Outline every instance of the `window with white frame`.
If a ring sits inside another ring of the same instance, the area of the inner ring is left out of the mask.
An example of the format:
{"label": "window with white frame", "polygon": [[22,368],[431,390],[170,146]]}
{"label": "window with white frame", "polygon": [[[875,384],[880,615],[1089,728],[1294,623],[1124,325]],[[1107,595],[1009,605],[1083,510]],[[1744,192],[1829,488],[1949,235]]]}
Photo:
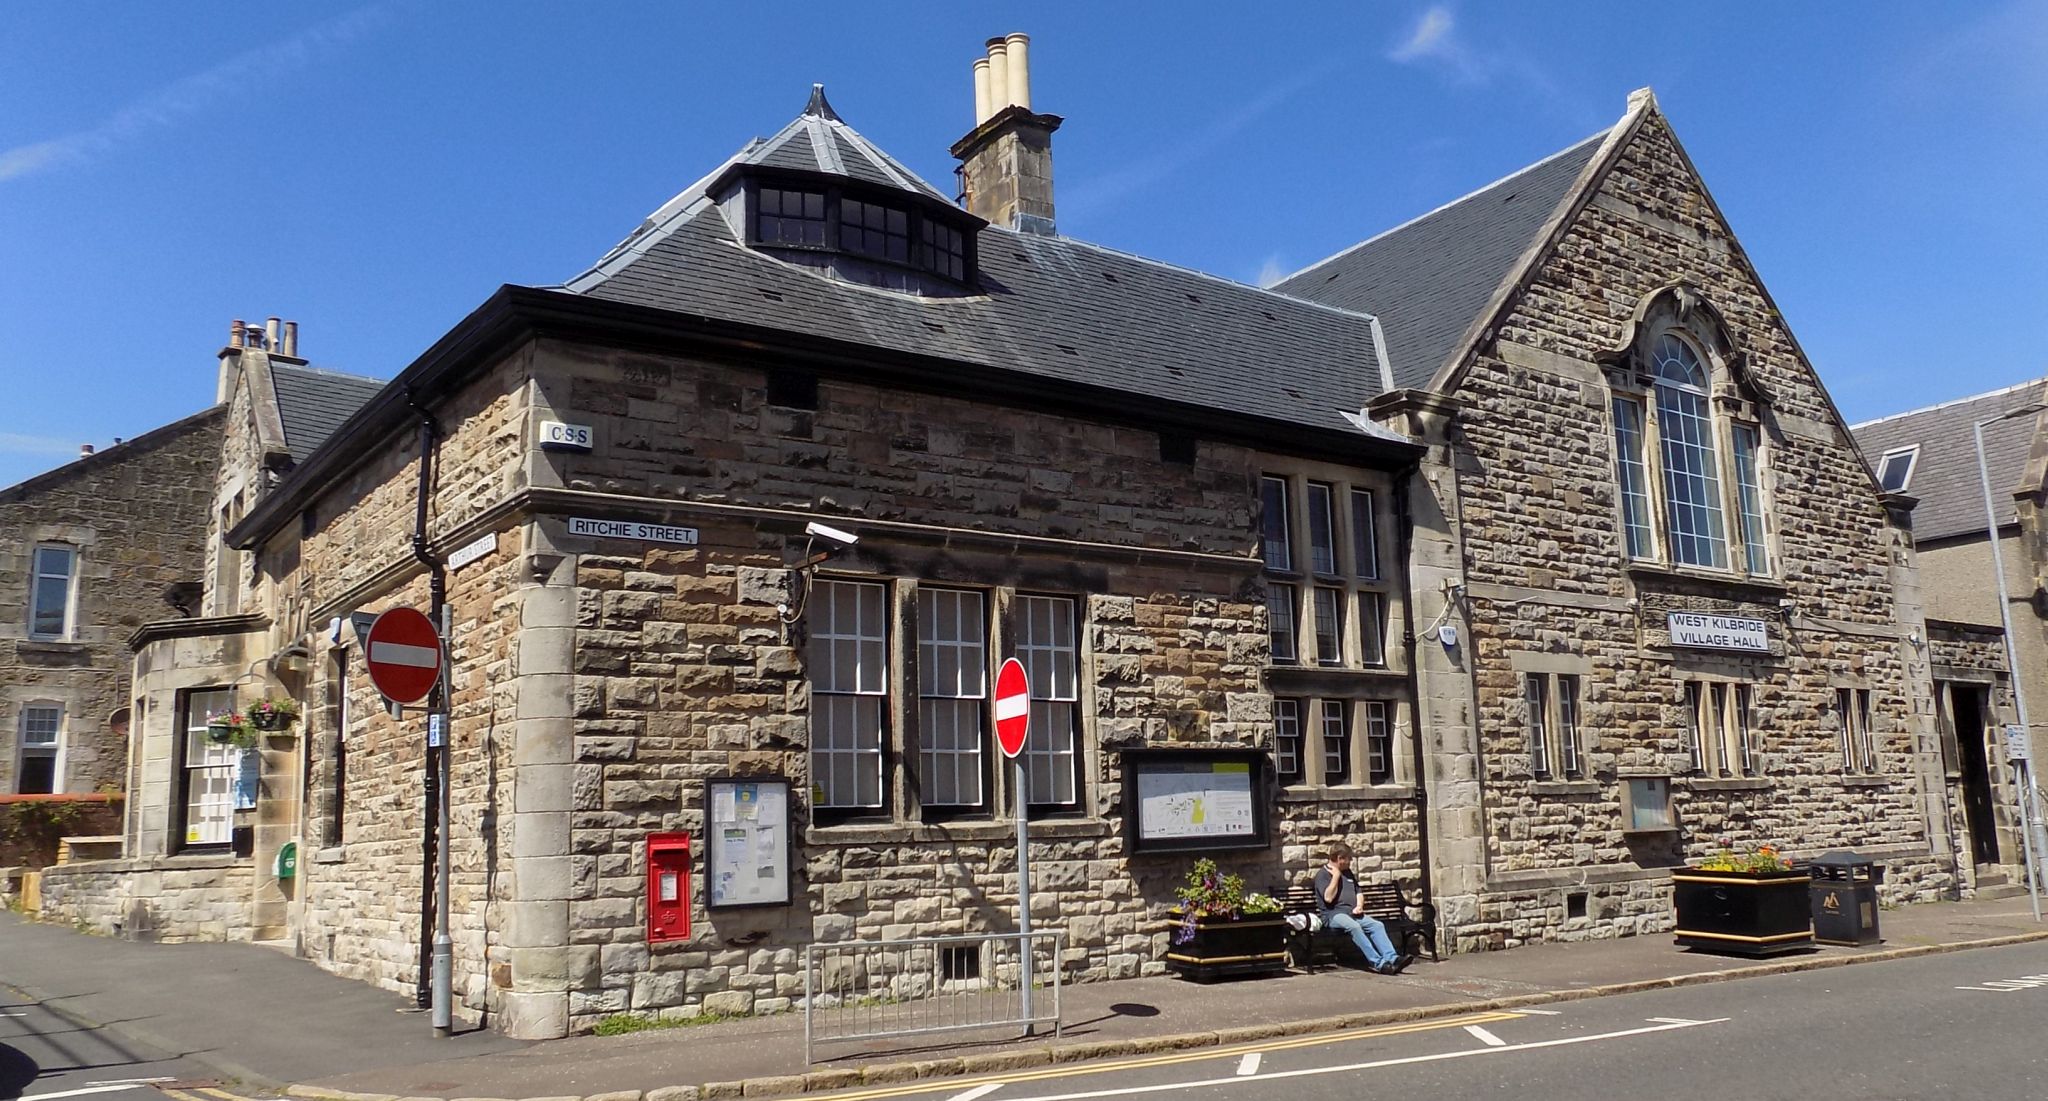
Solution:
{"label": "window with white frame", "polygon": [[1304,701],[1288,698],[1275,698],[1275,756],[1277,777],[1281,786],[1291,786],[1302,782],[1306,775],[1303,758],[1302,707]]}
{"label": "window with white frame", "polygon": [[60,705],[31,703],[23,706],[20,715],[19,741],[15,771],[15,794],[57,794],[63,791],[61,768],[64,708]]}
{"label": "window with white frame", "polygon": [[189,691],[185,697],[181,725],[181,825],[183,846],[227,845],[231,840],[235,777],[239,750],[231,744],[217,744],[208,737],[207,727],[210,718],[234,711],[232,690],[222,688]]}
{"label": "window with white frame", "polygon": [[[1636,355],[1641,374],[1617,375],[1611,406],[1623,550],[1630,559],[1733,572],[1759,577],[1771,576],[1765,440],[1746,403],[1713,397],[1713,366],[1690,335],[1674,327],[1659,328]],[[1637,385],[1646,387],[1647,393],[1626,392]]]}
{"label": "window with white frame", "polygon": [[1014,601],[1016,652],[1030,683],[1031,715],[1024,756],[1029,807],[1073,810],[1079,806],[1079,650],[1076,603],[1072,598],[1021,594]]}
{"label": "window with white frame", "polygon": [[987,627],[983,592],[927,587],[917,591],[921,804],[929,808],[978,809],[986,805],[986,769],[982,750],[987,741],[988,687]]}
{"label": "window with white frame", "polygon": [[1887,450],[1882,454],[1878,466],[1878,480],[1881,488],[1888,492],[1905,492],[1911,481],[1920,448],[1918,444]]}
{"label": "window with white frame", "polygon": [[1837,688],[1838,744],[1842,760],[1842,772],[1850,774],[1877,774],[1880,769],[1872,723],[1871,690],[1863,688]]}
{"label": "window with white frame", "polygon": [[1324,783],[1336,785],[1348,782],[1350,778],[1350,729],[1349,708],[1343,700],[1323,700],[1321,711],[1320,747],[1322,755],[1322,775]]}
{"label": "window with white frame", "polygon": [[1524,723],[1529,749],[1531,775],[1538,780],[1581,778],[1584,770],[1580,731],[1580,678],[1577,674],[1530,672],[1523,677]]}
{"label": "window with white frame", "polygon": [[1695,774],[1710,777],[1745,777],[1755,775],[1750,718],[1751,687],[1746,684],[1717,681],[1689,680],[1684,685],[1686,747],[1691,769]]}
{"label": "window with white frame", "polygon": [[1363,703],[1367,782],[1375,785],[1391,783],[1394,778],[1392,704],[1386,701],[1370,700]]}
{"label": "window with white frame", "polygon": [[29,635],[38,639],[64,639],[70,636],[77,554],[73,547],[57,544],[37,545],[33,550],[29,610]]}
{"label": "window with white frame", "polygon": [[808,658],[812,688],[810,760],[814,808],[831,811],[879,811],[885,808],[884,761],[885,719],[888,694],[887,585],[873,582],[818,579],[810,596]]}

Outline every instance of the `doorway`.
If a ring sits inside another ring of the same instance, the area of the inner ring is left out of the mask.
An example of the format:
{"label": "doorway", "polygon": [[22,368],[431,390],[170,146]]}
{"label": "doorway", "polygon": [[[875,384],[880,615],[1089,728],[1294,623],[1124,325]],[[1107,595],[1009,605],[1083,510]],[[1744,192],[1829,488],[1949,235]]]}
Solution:
{"label": "doorway", "polygon": [[1987,693],[1983,687],[1951,683],[1949,687],[1951,714],[1958,756],[1959,780],[1974,860],[1977,865],[1996,864],[1999,858],[1994,807],[1987,756]]}

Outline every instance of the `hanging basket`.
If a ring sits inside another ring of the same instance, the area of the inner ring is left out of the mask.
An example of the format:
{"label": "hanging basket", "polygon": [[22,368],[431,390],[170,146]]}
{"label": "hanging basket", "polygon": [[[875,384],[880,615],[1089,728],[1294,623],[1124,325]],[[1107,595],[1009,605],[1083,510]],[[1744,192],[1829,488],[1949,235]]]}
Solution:
{"label": "hanging basket", "polygon": [[229,743],[232,739],[235,727],[225,716],[210,718],[206,726],[206,735],[208,742],[218,745]]}

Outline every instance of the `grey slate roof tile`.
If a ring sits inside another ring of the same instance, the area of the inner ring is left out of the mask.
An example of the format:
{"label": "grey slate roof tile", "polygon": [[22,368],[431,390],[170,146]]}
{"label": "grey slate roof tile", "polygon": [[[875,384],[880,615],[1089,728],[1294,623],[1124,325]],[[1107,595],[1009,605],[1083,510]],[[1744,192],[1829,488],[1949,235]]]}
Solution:
{"label": "grey slate roof tile", "polygon": [[1604,131],[1450,204],[1310,266],[1275,285],[1275,290],[1345,308],[1371,312],[1380,318],[1398,388],[1425,388],[1445,361],[1462,350],[1455,345],[1476,316],[1485,309],[1497,287],[1570,192],[1572,185],[1611,131]]}
{"label": "grey slate roof tile", "polygon": [[[1920,500],[1912,517],[1916,542],[1981,535],[1986,523],[1972,427],[1976,422],[2043,399],[2046,380],[2035,381],[1850,426],[1864,457],[1876,468],[1884,452],[1917,444],[1920,449],[1911,478],[1902,491]],[[2013,498],[2025,475],[2037,417],[2023,415],[1985,425],[1985,457],[1999,526],[2016,522]]]}
{"label": "grey slate roof tile", "polygon": [[275,396],[285,432],[287,448],[294,462],[302,462],[350,416],[385,385],[384,381],[325,370],[279,363],[273,360],[270,367]]}

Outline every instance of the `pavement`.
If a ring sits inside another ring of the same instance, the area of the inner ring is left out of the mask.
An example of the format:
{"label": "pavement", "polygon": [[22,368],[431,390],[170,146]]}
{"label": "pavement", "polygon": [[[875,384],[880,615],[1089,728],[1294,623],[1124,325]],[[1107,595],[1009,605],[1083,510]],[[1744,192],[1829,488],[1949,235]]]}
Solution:
{"label": "pavement", "polygon": [[246,1092],[283,1089],[304,1098],[598,1098],[614,1101],[703,1101],[894,1084],[1158,1051],[1168,1051],[1895,959],[2048,938],[2022,898],[1922,905],[1881,913],[1882,944],[1860,948],[1830,947],[1762,962],[1681,951],[1664,935],[1541,945],[1420,962],[1391,978],[1342,968],[1202,986],[1169,976],[1066,986],[1059,1037],[1025,1036],[1013,1029],[819,1045],[806,1064],[803,1016],[796,1013],[607,1037],[584,1036],[526,1044],[477,1027],[440,1040],[405,998],[331,975],[268,947],[226,944],[158,945],[100,938],[0,914],[0,982],[52,1011],[209,1066]]}

